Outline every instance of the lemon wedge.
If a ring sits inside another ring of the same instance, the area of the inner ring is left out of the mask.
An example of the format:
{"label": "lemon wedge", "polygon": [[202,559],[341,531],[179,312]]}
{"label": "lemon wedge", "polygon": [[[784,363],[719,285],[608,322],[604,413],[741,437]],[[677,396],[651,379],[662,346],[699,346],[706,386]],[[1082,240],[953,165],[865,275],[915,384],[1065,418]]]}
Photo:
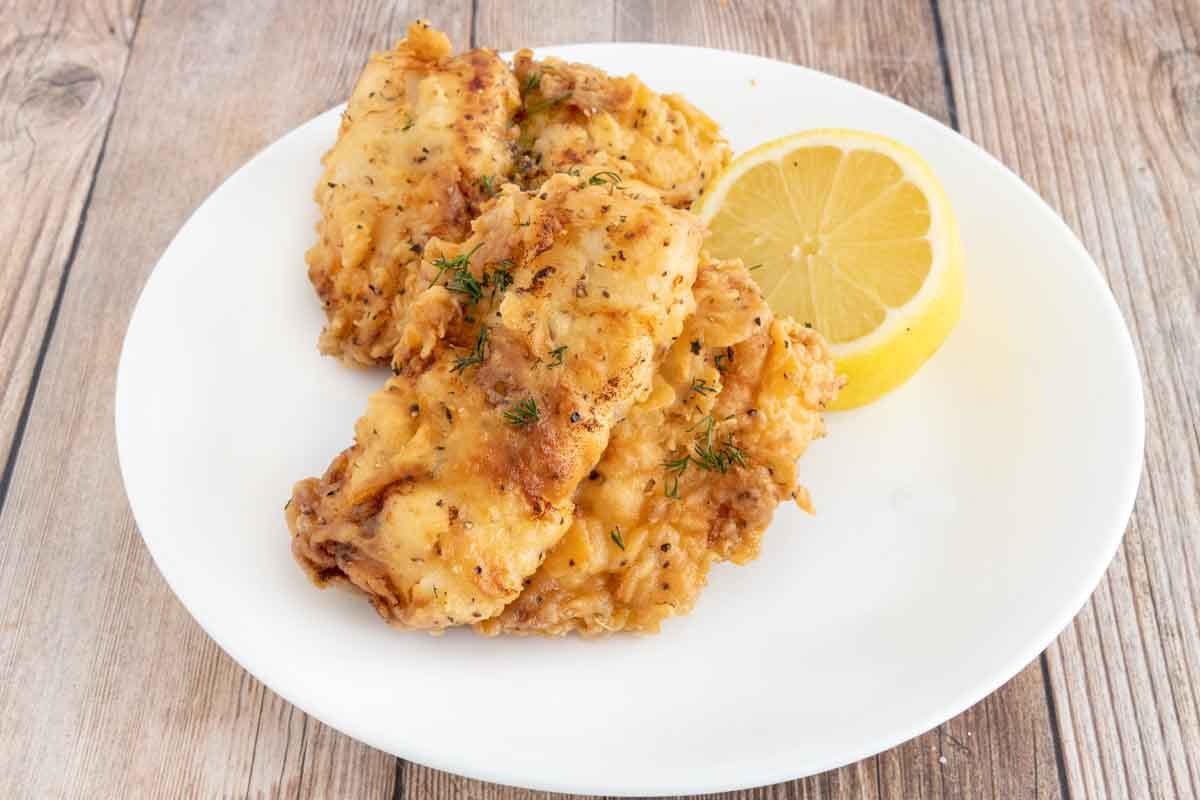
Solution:
{"label": "lemon wedge", "polygon": [[884,136],[852,130],[826,129],[798,133],[769,142],[741,155],[709,187],[693,209],[711,227],[707,250],[716,258],[742,258],[750,268],[774,311],[815,327],[829,340],[838,370],[849,379],[832,408],[847,409],[870,403],[909,379],[942,344],[959,318],[964,284],[962,251],[957,224],[946,193],[924,160],[913,150]]}

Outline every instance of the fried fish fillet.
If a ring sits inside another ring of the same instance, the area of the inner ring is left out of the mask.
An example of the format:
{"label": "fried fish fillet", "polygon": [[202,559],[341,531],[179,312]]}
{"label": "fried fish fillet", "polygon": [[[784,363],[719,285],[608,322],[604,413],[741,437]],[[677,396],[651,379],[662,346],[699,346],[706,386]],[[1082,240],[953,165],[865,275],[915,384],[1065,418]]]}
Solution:
{"label": "fried fish fillet", "polygon": [[605,451],[613,426],[650,392],[659,365],[690,314],[703,227],[692,215],[666,207],[655,196],[560,175],[550,178],[536,195],[509,185],[474,223],[472,236],[460,245],[430,241],[419,275],[427,289],[406,309],[397,362],[405,366],[370,400],[367,413],[357,422],[355,444],[337,457],[323,477],[298,482],[287,510],[295,557],[316,583],[346,582],[366,593],[382,617],[397,626],[435,630],[496,616],[518,593],[572,523],[576,489]]}
{"label": "fried fish fillet", "polygon": [[790,497],[810,511],[807,492],[797,485],[796,462],[811,440],[823,434],[821,411],[833,399],[840,384],[824,338],[788,319],[774,319],[747,270],[737,261],[704,263],[694,286],[697,308],[662,364],[652,393],[615,428],[604,456],[577,492],[574,523],[516,599],[498,616],[476,625],[482,633],[560,634],[576,631],[590,636],[615,631],[656,632],[662,620],[691,611],[713,562],[728,560],[743,564],[757,556],[760,539],[778,503]]}
{"label": "fried fish fillet", "polygon": [[579,167],[592,174],[599,170],[610,170],[625,179],[637,180],[656,188],[668,204],[686,208],[700,196],[706,183],[729,162],[730,149],[714,121],[678,95],[657,95],[635,76],[614,77],[592,66],[570,63],[552,57],[536,62],[529,50],[521,50],[515,55],[514,70],[521,87],[523,104],[519,116],[522,153],[517,162],[518,179],[527,188],[536,188],[550,174]]}
{"label": "fried fish fillet", "polygon": [[394,319],[411,289],[409,282],[425,243],[433,237],[455,242],[466,238],[480,206],[512,171],[516,128],[512,122],[520,100],[513,75],[493,50],[477,49],[452,58],[448,37],[418,20],[393,50],[373,55],[358,80],[342,120],[337,141],[321,160],[325,169],[313,195],[321,210],[317,243],[307,254],[309,277],[326,310],[327,324],[318,341],[321,351],[355,365],[388,364],[398,335]]}

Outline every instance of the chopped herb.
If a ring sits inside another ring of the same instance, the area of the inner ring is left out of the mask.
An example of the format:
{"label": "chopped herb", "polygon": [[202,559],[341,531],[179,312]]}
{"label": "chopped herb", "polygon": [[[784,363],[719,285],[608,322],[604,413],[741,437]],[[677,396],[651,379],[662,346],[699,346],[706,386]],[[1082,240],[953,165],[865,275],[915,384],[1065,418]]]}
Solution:
{"label": "chopped herb", "polygon": [[608,183],[615,187],[620,188],[622,183],[620,174],[610,171],[601,171],[592,175],[588,180],[588,185],[601,185]]}
{"label": "chopped herb", "polygon": [[714,365],[719,372],[724,373],[728,368],[728,364],[726,363],[729,359],[729,355],[726,353],[719,353],[714,356]]}
{"label": "chopped herb", "polygon": [[724,474],[734,465],[742,466],[746,465],[745,453],[735,444],[732,434],[728,436],[724,442],[716,446],[711,443],[711,428],[703,444],[699,439],[693,446],[694,454],[693,461],[699,468]]}
{"label": "chopped herb", "polygon": [[532,397],[527,399],[518,403],[515,407],[504,412],[504,420],[515,427],[523,427],[539,421],[539,412],[535,401]]}
{"label": "chopped herb", "polygon": [[485,175],[480,177],[480,184],[482,189],[489,197],[495,195],[496,191],[493,185],[493,176],[489,175]]}
{"label": "chopped herb", "polygon": [[690,387],[691,391],[704,395],[715,394],[718,390],[718,388],[709,384],[703,379],[695,379]]}
{"label": "chopped herb", "polygon": [[679,499],[679,487],[681,476],[686,470],[691,461],[690,456],[686,454],[679,458],[663,462],[663,467],[669,473],[664,483],[664,493],[666,497],[674,499]]}
{"label": "chopped herb", "polygon": [[563,363],[564,355],[567,349],[567,345],[563,345],[549,351],[549,355],[553,356],[556,361],[551,362],[550,366],[561,366]]}
{"label": "chopped herb", "polygon": [[626,549],[618,526],[610,532],[610,537],[615,544],[623,551]]}
{"label": "chopped herb", "polygon": [[[460,372],[473,365],[482,363],[486,357],[486,346],[489,334],[489,330],[487,326],[481,326],[478,333],[475,345],[471,353],[467,356],[456,359],[452,372]],[[446,413],[449,419],[449,410],[447,409]]]}
{"label": "chopped herb", "polygon": [[723,451],[730,464],[735,464],[742,467],[747,466],[746,456],[744,451],[736,445],[732,433],[727,438],[723,446]]}
{"label": "chopped herb", "polygon": [[[677,489],[678,476],[683,474],[689,464],[695,464],[698,468],[724,474],[733,466],[745,466],[747,462],[745,451],[738,447],[731,433],[724,441],[714,445],[713,439],[715,423],[711,415],[706,415],[688,430],[692,431],[702,429],[693,445],[693,453],[663,463],[664,468],[676,478],[676,485],[667,487],[669,497],[673,496],[670,490]],[[724,419],[731,419],[733,415]]]}
{"label": "chopped herb", "polygon": [[482,285],[469,270],[464,268],[453,275],[447,284],[447,290],[469,296],[469,304],[477,303],[482,299],[483,291]]}
{"label": "chopped herb", "polygon": [[580,177],[581,173],[580,167],[572,167],[566,170],[566,174],[572,177]]}
{"label": "chopped herb", "polygon": [[754,271],[759,269],[763,267],[765,265],[761,263],[748,267],[748,271]]}
{"label": "chopped herb", "polygon": [[443,257],[438,259],[434,262],[434,266],[438,269],[438,274],[431,283],[430,286],[436,285],[443,273],[449,270],[458,270],[468,266],[470,258],[482,245],[481,243],[467,253],[461,254],[453,259],[448,260]]}
{"label": "chopped herb", "polygon": [[677,473],[677,474],[685,472],[691,460],[686,454],[680,458],[663,462],[663,466],[668,472]]}
{"label": "chopped herb", "polygon": [[528,93],[529,92],[537,89],[540,86],[541,72],[536,72],[529,75],[524,84],[524,91]]}
{"label": "chopped herb", "polygon": [[430,284],[431,287],[437,284],[443,274],[449,271],[451,276],[447,283],[447,289],[457,293],[468,295],[471,303],[477,303],[482,297],[482,286],[470,271],[470,259],[482,245],[482,241],[469,251],[449,260],[440,258],[434,262],[434,266],[438,269],[438,273]]}
{"label": "chopped herb", "polygon": [[491,301],[493,305],[497,294],[503,294],[512,284],[514,280],[511,271],[514,265],[512,261],[505,258],[491,274],[489,279],[492,286]]}
{"label": "chopped herb", "polygon": [[571,91],[555,97],[543,100],[527,107],[524,112],[524,116],[528,117],[552,107],[571,98],[573,93]]}
{"label": "chopped herb", "polygon": [[411,115],[406,115],[406,120],[405,124],[402,129],[402,131],[408,131],[415,125],[415,121]]}

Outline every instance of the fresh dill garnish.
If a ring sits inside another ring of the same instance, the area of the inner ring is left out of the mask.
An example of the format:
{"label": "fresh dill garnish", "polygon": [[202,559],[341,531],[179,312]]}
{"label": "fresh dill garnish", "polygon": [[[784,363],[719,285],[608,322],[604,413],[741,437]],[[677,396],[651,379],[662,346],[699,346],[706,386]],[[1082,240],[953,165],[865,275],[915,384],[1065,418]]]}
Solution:
{"label": "fresh dill garnish", "polygon": [[724,474],[733,466],[747,466],[746,452],[736,444],[734,437],[730,433],[722,442],[714,443],[715,422],[711,415],[705,415],[689,431],[700,430],[693,445],[692,453],[664,463],[664,467],[668,472],[677,476],[682,474],[689,464],[695,464],[698,468]]}
{"label": "fresh dill garnish", "polygon": [[492,289],[490,298],[490,302],[494,304],[497,295],[502,294],[511,286],[514,280],[511,271],[514,265],[510,259],[503,259],[486,280],[491,283]]}
{"label": "fresh dill garnish", "polygon": [[489,197],[495,195],[496,191],[493,185],[493,175],[484,175],[479,178],[480,185],[483,190]]}
{"label": "fresh dill garnish", "polygon": [[561,95],[543,100],[527,107],[524,112],[524,116],[528,117],[548,109],[571,98],[573,93],[567,92]]}
{"label": "fresh dill garnish", "polygon": [[486,359],[486,347],[489,334],[489,330],[487,326],[481,326],[478,333],[475,345],[471,353],[467,356],[456,359],[452,372],[458,372],[462,371],[470,366],[481,363]]}
{"label": "fresh dill garnish", "polygon": [[622,184],[621,176],[618,173],[610,171],[602,171],[593,174],[588,180],[588,185],[601,185],[608,183],[615,187],[619,188]]}
{"label": "fresh dill garnish", "polygon": [[405,124],[402,129],[402,131],[407,131],[411,129],[415,124],[414,118],[410,115],[406,115],[406,119]]}
{"label": "fresh dill garnish", "polygon": [[746,466],[746,458],[744,450],[737,446],[731,433],[726,440],[723,451],[729,463],[742,467]]}
{"label": "fresh dill garnish", "polygon": [[679,458],[663,462],[662,466],[668,474],[664,482],[664,496],[673,499],[679,499],[679,486],[681,477],[691,462],[690,455],[686,454]]}
{"label": "fresh dill garnish", "polygon": [[714,446],[709,435],[703,443],[699,439],[694,443],[692,460],[699,468],[724,474],[734,465],[745,466],[746,462],[744,451],[736,445],[732,433],[721,443]]}
{"label": "fresh dill garnish", "polygon": [[708,384],[706,380],[702,379],[695,379],[690,388],[691,391],[704,395],[715,394],[718,390],[718,388],[712,385]]}
{"label": "fresh dill garnish", "polygon": [[690,456],[686,455],[679,458],[663,462],[663,466],[668,472],[677,473],[683,473],[687,468],[690,462]]}
{"label": "fresh dill garnish", "polygon": [[468,295],[472,304],[478,302],[482,296],[482,286],[470,271],[470,259],[483,243],[481,242],[469,251],[452,259],[438,258],[433,265],[439,271],[429,286],[435,286],[448,270],[452,275],[447,282],[447,289],[457,293]]}
{"label": "fresh dill garnish", "polygon": [[447,283],[447,290],[465,295],[469,298],[469,304],[477,303],[482,299],[483,291],[482,285],[468,269],[464,268],[455,272]]}
{"label": "fresh dill garnish", "polygon": [[566,174],[572,177],[580,177],[581,173],[581,169],[577,166],[566,169]]}
{"label": "fresh dill garnish", "polygon": [[514,407],[504,412],[503,416],[506,422],[516,427],[523,427],[535,423],[539,420],[539,412],[535,400],[531,397],[519,403]]}
{"label": "fresh dill garnish", "polygon": [[524,91],[527,93],[536,89],[540,86],[541,74],[540,72],[536,72],[529,75],[524,84]]}
{"label": "fresh dill garnish", "polygon": [[714,366],[719,372],[724,373],[728,367],[727,361],[729,360],[729,355],[726,353],[719,353],[715,355],[713,360]]}
{"label": "fresh dill garnish", "polygon": [[472,255],[482,246],[482,242],[470,251],[448,260],[443,257],[439,257],[432,265],[439,271],[437,275],[431,282],[430,287],[436,285],[444,273],[448,270],[459,270],[469,266],[469,261]]}
{"label": "fresh dill garnish", "polygon": [[759,263],[748,268],[748,271],[754,271],[759,269],[766,265],[762,264],[764,263]]}
{"label": "fresh dill garnish", "polygon": [[615,527],[610,533],[610,537],[615,544],[623,551],[626,549],[625,544],[622,539],[619,527]]}
{"label": "fresh dill garnish", "polygon": [[562,345],[549,351],[549,355],[556,359],[548,366],[561,366],[564,362],[564,356],[567,349],[567,345]]}

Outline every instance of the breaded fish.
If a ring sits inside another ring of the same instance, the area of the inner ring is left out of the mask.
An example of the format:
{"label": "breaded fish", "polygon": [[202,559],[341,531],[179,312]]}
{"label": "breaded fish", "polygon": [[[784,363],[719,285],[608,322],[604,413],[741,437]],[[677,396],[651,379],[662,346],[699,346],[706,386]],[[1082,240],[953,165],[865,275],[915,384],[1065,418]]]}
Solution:
{"label": "breaded fish", "polygon": [[399,627],[435,629],[492,618],[511,602],[573,523],[575,490],[605,452],[613,426],[650,393],[658,368],[695,306],[693,292],[703,228],[693,215],[665,206],[654,194],[557,174],[534,195],[509,184],[474,223],[472,235],[460,245],[430,241],[419,274],[424,290],[405,310],[396,352],[400,371],[370,400],[367,413],[357,422],[355,444],[336,458],[323,477],[298,482],[287,512],[295,556],[316,583],[345,582],[366,593],[382,616]]}
{"label": "breaded fish", "polygon": [[536,188],[549,174],[579,168],[589,175],[607,169],[623,178],[642,182],[658,190],[666,202],[677,207],[688,207],[699,197],[708,181],[728,164],[731,150],[715,122],[678,95],[658,95],[633,75],[617,78],[589,65],[568,63],[553,56],[536,62],[529,50],[521,50],[515,55],[514,70],[522,91],[522,107],[518,116],[521,132],[517,178],[527,188]]}
{"label": "breaded fish", "polygon": [[775,319],[741,261],[704,263],[695,286],[697,308],[660,368],[653,392],[616,426],[603,457],[577,492],[574,522],[520,595],[500,615],[476,626],[483,633],[560,634],[576,631],[592,636],[615,631],[656,632],[662,620],[691,611],[713,563],[729,560],[741,564],[757,556],[761,536],[779,503],[790,498],[811,511],[807,492],[797,484],[796,462],[811,441],[823,434],[821,411],[833,399],[840,384],[823,337],[789,319]]}
{"label": "breaded fish", "polygon": [[512,172],[516,128],[512,122],[520,100],[513,75],[493,50],[477,49],[452,58],[448,37],[418,20],[393,50],[373,55],[358,80],[343,117],[337,141],[321,160],[325,169],[313,195],[321,210],[317,242],[307,253],[309,277],[325,309],[328,321],[318,343],[321,351],[354,365],[387,365],[399,334],[394,321],[414,290],[411,280],[425,244],[434,237],[453,242],[466,238],[480,207]]}

